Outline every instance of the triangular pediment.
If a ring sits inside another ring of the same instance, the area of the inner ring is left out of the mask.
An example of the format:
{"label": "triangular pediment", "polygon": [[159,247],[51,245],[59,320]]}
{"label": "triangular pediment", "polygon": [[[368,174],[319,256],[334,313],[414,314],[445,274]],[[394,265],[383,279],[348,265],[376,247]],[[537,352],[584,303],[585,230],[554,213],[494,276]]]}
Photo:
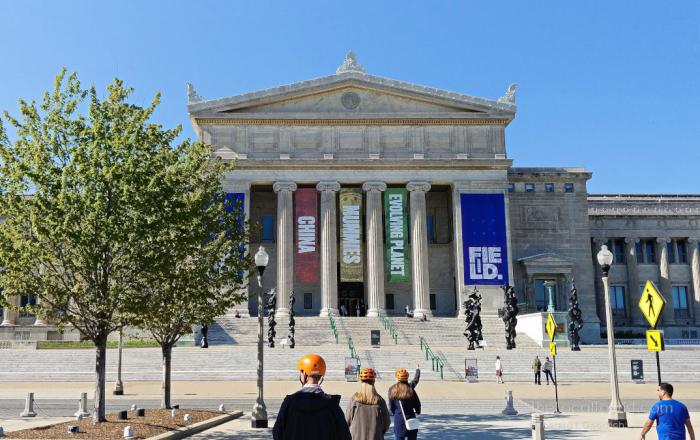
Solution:
{"label": "triangular pediment", "polygon": [[573,266],[573,262],[556,254],[552,253],[541,253],[543,254],[538,254],[517,259],[519,260],[517,261],[526,266],[555,267],[569,267]]}

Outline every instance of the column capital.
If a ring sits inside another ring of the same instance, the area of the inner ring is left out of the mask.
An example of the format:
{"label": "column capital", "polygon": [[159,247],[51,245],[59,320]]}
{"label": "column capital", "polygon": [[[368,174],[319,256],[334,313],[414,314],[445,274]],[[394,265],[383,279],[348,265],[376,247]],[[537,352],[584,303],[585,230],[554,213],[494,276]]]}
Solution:
{"label": "column capital", "polygon": [[283,191],[296,191],[297,189],[297,185],[295,182],[289,181],[278,181],[273,184],[273,191],[276,193]]}
{"label": "column capital", "polygon": [[386,183],[379,181],[370,181],[363,183],[362,187],[363,191],[369,192],[370,191],[377,191],[381,192],[385,191],[387,187]]}
{"label": "column capital", "polygon": [[423,181],[410,181],[406,186],[407,190],[411,192],[417,191],[420,192],[427,192],[431,189],[431,185],[429,182]]}
{"label": "column capital", "polygon": [[700,240],[700,238],[696,237],[689,237],[687,240],[689,245],[693,245],[693,244],[697,245]]}
{"label": "column capital", "polygon": [[334,192],[338,192],[341,188],[340,184],[336,181],[321,181],[316,184],[316,189],[321,192],[326,191]]}
{"label": "column capital", "polygon": [[626,244],[635,244],[640,242],[640,238],[638,237],[633,237],[627,236],[629,237],[625,237],[624,240]]}
{"label": "column capital", "polygon": [[657,237],[656,240],[657,243],[660,244],[665,244],[670,243],[671,239],[667,237]]}

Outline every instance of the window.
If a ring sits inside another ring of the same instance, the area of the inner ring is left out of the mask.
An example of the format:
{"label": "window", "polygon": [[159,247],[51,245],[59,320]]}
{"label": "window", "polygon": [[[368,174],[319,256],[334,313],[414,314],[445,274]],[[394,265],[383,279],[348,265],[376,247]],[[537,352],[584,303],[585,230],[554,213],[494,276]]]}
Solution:
{"label": "window", "polygon": [[676,263],[677,263],[675,256],[674,248],[674,244],[673,240],[669,242],[668,242],[666,247],[667,247],[668,262],[671,264]]}
{"label": "window", "polygon": [[[556,280],[539,279],[535,279],[535,304],[538,311],[545,311],[548,307],[548,294],[547,290],[544,285],[545,281],[554,281]],[[557,286],[556,285],[552,287],[552,299],[554,303],[554,307],[556,311]]]}
{"label": "window", "polygon": [[545,192],[550,193],[554,192],[554,184],[552,183],[545,183]]}
{"label": "window", "polygon": [[386,309],[389,310],[394,310],[395,307],[394,302],[394,294],[387,294],[385,295]]}
{"label": "window", "polygon": [[687,264],[687,252],[686,243],[684,239],[672,239],[667,245],[668,255],[668,259],[669,263],[676,264]]}
{"label": "window", "polygon": [[514,183],[508,183],[507,186],[507,191],[511,193],[515,191],[515,187]]}
{"label": "window", "polygon": [[564,186],[564,192],[569,193],[573,193],[574,191],[574,184],[572,183],[565,183]]}
{"label": "window", "polygon": [[437,309],[436,304],[436,294],[429,294],[430,308],[431,310],[435,310]]}
{"label": "window", "polygon": [[672,286],[673,303],[674,311],[675,318],[688,318],[689,316],[688,304],[687,291],[687,286]]}
{"label": "window", "polygon": [[434,216],[432,215],[427,215],[426,218],[426,223],[427,237],[428,243],[434,243],[435,241],[434,220]]}
{"label": "window", "polygon": [[312,309],[313,307],[313,298],[312,293],[308,292],[304,292],[304,309]]}
{"label": "window", "polygon": [[610,297],[612,313],[614,317],[626,317],[626,312],[625,301],[624,286],[610,286]]}
{"label": "window", "polygon": [[610,239],[607,245],[609,249],[614,255],[614,263],[619,264],[625,264],[625,246],[624,239],[618,239]]}
{"label": "window", "polygon": [[[37,303],[37,299],[36,295],[22,295],[20,298],[20,306],[22,307],[31,306],[35,306]],[[30,317],[34,316],[33,314],[25,311],[24,311],[19,315],[22,317]]]}
{"label": "window", "polygon": [[270,242],[274,241],[274,215],[262,215],[261,218],[262,229],[261,234],[262,232],[261,242]]}
{"label": "window", "polygon": [[655,248],[655,243],[653,239],[642,239],[634,246],[636,247],[637,261],[640,264],[651,264],[656,263]]}
{"label": "window", "polygon": [[525,192],[534,192],[535,190],[535,185],[532,183],[526,183],[525,186]]}

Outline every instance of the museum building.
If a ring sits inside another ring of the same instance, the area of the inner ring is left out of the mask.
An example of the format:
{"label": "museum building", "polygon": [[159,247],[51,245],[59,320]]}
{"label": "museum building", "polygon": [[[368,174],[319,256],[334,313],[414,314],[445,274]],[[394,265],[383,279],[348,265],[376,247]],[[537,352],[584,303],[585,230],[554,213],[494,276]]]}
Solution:
{"label": "museum building", "polygon": [[[248,219],[257,226],[250,250],[263,246],[271,256],[265,279],[276,287],[278,315],[288,315],[290,294],[294,293],[296,315],[336,315],[341,310],[368,316],[404,314],[406,306],[417,316],[463,316],[462,303],[476,287],[483,297],[483,314],[496,314],[503,305],[503,284],[514,285],[523,313],[545,311],[550,301],[545,282],[555,282],[551,299],[555,310],[566,311],[572,284],[576,287],[585,324],[583,341],[598,342],[605,322],[604,298],[600,269],[594,257],[604,243],[615,253],[610,275],[611,299],[616,327],[639,333],[647,326],[636,305],[646,279],[654,282],[667,300],[662,324],[669,338],[697,338],[700,307],[700,195],[590,195],[585,187],[592,174],[581,168],[516,168],[506,152],[506,129],[516,116],[515,84],[501,98],[491,100],[369,75],[350,52],[334,75],[225,98],[205,100],[188,84],[188,112],[198,138],[216,146],[216,156],[237,165],[224,181],[224,189],[241,199]],[[250,301],[237,309],[244,315],[257,313],[256,286],[250,286]],[[6,311],[3,325],[27,323],[30,318]]]}

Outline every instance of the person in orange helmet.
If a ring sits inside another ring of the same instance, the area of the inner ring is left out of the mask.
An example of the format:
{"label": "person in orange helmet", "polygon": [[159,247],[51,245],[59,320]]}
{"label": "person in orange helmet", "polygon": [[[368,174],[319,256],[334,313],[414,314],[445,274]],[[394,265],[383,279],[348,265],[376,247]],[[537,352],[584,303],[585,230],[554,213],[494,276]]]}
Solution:
{"label": "person in orange helmet", "polygon": [[273,428],[273,440],[324,440],[328,439],[351,440],[351,435],[343,413],[339,406],[341,395],[327,395],[321,388],[321,384],[326,373],[326,361],[318,354],[305,354],[299,361],[296,368],[299,373],[299,380],[302,386],[301,390],[285,397],[281,406]]}
{"label": "person in orange helmet", "polygon": [[370,368],[362,368],[359,373],[360,385],[360,390],[353,395],[349,403],[345,416],[347,422],[350,428],[353,440],[384,440],[384,434],[388,431],[391,421],[386,403],[384,400],[377,392],[374,385],[376,377],[375,371]]}
{"label": "person in orange helmet", "polygon": [[421,402],[415,390],[415,384],[408,383],[409,373],[405,368],[400,368],[395,371],[395,375],[397,382],[389,388],[389,411],[393,417],[394,425],[394,438],[397,440],[413,440],[417,439],[418,427],[412,425],[417,424],[417,420],[413,420],[421,413]]}

